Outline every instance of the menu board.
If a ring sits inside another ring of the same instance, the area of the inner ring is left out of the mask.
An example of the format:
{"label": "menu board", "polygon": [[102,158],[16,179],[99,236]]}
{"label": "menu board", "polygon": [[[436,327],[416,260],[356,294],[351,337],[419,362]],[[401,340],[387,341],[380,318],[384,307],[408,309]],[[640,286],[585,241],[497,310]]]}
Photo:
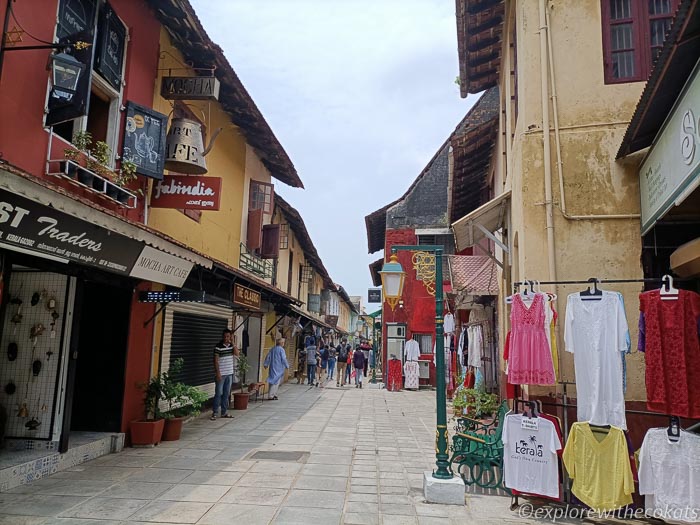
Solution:
{"label": "menu board", "polygon": [[126,111],[126,122],[124,128],[124,135],[122,157],[133,162],[137,165],[137,173],[159,180],[163,179],[165,144],[166,146],[166,131],[168,116],[153,110],[128,101]]}

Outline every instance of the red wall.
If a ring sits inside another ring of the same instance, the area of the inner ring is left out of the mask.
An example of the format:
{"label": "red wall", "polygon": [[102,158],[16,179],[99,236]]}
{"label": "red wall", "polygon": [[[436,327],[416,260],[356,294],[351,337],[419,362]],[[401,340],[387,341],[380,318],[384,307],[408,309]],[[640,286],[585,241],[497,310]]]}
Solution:
{"label": "red wall", "polygon": [[157,305],[153,303],[142,303],[138,301],[138,291],[150,290],[150,283],[142,283],[136,289],[132,297],[131,314],[129,326],[128,348],[125,378],[121,432],[127,432],[131,421],[137,419],[142,419],[144,415],[144,407],[143,402],[144,394],[139,385],[147,382],[150,377],[153,334],[156,320],[152,320],[144,328],[144,323],[152,317]]}
{"label": "red wall", "polygon": [[[50,50],[6,51],[0,83],[0,158],[38,177],[44,177],[49,135],[43,128],[43,120],[49,77],[47,66]],[[146,106],[152,106],[154,86],[158,66],[160,25],[143,0],[110,0],[110,4],[128,28],[130,37],[127,47],[124,101],[130,100]],[[13,2],[13,12],[26,31],[45,41],[52,41],[57,17],[58,0],[32,0]],[[143,221],[143,203],[141,198],[137,210],[128,210],[51,176],[50,180],[87,200],[93,199],[101,205],[139,221]],[[63,149],[67,146],[61,138],[54,136],[52,158],[63,158]],[[40,45],[25,34],[21,45]],[[4,19],[6,2],[2,2],[0,9],[0,19]],[[17,25],[11,18],[9,30]]]}

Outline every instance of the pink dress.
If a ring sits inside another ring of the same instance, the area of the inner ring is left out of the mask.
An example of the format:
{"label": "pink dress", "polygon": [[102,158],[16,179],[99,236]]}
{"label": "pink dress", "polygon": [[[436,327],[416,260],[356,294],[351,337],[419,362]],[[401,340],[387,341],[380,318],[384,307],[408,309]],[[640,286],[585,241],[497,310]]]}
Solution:
{"label": "pink dress", "polygon": [[511,333],[508,366],[508,382],[512,384],[551,385],[555,384],[555,377],[553,363],[549,345],[544,328],[545,324],[545,307],[544,294],[537,293],[529,309],[525,304],[519,294],[514,295],[511,313]]}

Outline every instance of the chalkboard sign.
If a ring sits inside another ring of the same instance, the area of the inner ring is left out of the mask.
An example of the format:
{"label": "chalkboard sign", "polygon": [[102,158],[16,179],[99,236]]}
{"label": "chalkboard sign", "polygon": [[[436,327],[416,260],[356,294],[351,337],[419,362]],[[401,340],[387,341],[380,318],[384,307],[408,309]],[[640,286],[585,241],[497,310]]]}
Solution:
{"label": "chalkboard sign", "polygon": [[87,31],[91,34],[94,32],[96,0],[61,0],[59,8],[57,31],[57,36],[59,40],[69,39],[72,36]]}
{"label": "chalkboard sign", "polygon": [[104,77],[118,92],[121,88],[122,72],[127,31],[124,25],[109,4],[105,3],[100,10],[98,25],[97,42],[97,47],[95,59],[94,69]]}
{"label": "chalkboard sign", "polygon": [[124,129],[124,135],[122,157],[133,162],[137,165],[137,173],[159,180],[163,179],[164,159],[166,139],[167,116],[151,109],[128,101],[126,111],[126,121]]}

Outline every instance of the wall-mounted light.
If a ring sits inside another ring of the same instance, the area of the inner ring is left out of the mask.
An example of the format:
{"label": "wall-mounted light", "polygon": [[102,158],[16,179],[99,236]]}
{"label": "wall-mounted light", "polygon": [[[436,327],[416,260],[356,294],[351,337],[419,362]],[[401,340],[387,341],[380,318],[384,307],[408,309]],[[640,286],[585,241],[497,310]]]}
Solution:
{"label": "wall-mounted light", "polygon": [[59,102],[69,103],[75,95],[80,77],[85,68],[84,64],[68,53],[62,52],[51,55],[52,87],[50,96]]}

